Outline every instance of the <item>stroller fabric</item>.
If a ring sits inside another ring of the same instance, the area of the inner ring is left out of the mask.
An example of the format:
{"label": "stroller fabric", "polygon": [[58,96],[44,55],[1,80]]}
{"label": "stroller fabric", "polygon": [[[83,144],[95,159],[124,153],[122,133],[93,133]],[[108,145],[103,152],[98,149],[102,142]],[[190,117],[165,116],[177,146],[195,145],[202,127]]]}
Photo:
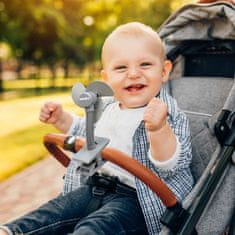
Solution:
{"label": "stroller fabric", "polygon": [[[221,147],[216,138],[211,124],[227,103],[235,112],[235,101],[234,97],[235,87],[234,77],[235,69],[235,6],[225,2],[218,2],[211,4],[193,4],[185,6],[169,17],[159,30],[160,35],[164,41],[168,57],[173,60],[174,66],[168,88],[172,96],[176,98],[181,109],[184,109],[190,121],[193,149],[193,155],[192,170],[197,183],[191,193],[183,203],[184,208],[189,208],[196,199],[198,192],[203,188],[208,175],[214,163],[220,156]],[[213,196],[204,211],[196,227],[198,234],[223,234],[226,230],[230,222],[235,206],[235,167],[231,160],[213,193]],[[189,58],[198,65],[197,74],[195,72],[185,73],[186,68],[195,65],[195,63],[187,63]],[[165,226],[160,234],[170,234],[170,232]],[[213,65],[219,58],[223,58],[219,64]],[[206,74],[207,68],[212,72]],[[206,66],[212,63],[210,68]],[[221,68],[216,70],[219,65]]]}

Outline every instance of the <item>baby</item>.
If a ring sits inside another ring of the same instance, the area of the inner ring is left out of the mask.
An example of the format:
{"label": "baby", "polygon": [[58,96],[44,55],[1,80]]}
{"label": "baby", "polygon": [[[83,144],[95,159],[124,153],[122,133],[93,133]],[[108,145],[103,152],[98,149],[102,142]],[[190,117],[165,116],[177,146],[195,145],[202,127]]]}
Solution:
{"label": "baby", "polygon": [[[95,135],[110,138],[110,145],[128,154],[152,170],[162,178],[181,201],[192,190],[193,180],[189,167],[191,162],[191,148],[189,128],[187,118],[178,108],[176,102],[166,91],[162,86],[168,79],[172,66],[171,62],[166,59],[163,45],[157,33],[148,26],[137,22],[133,22],[119,26],[106,38],[102,50],[102,62],[103,68],[101,72],[102,79],[113,88],[115,101],[106,104],[100,119],[96,122]],[[80,184],[80,177],[76,170],[75,165],[72,160],[65,176],[64,194],[59,196],[31,213],[1,227],[0,234],[24,233],[59,234],[114,234],[158,234],[161,229],[160,219],[165,209],[161,201],[145,184],[114,164],[108,163],[104,164],[99,175],[94,175],[84,184]],[[62,132],[79,136],[85,136],[84,120],[79,117],[75,117],[62,109],[60,103],[48,102],[41,108],[40,118],[42,122],[52,124]],[[113,176],[120,178],[112,189],[97,184],[100,178],[112,181]],[[97,194],[97,187],[100,194]]]}

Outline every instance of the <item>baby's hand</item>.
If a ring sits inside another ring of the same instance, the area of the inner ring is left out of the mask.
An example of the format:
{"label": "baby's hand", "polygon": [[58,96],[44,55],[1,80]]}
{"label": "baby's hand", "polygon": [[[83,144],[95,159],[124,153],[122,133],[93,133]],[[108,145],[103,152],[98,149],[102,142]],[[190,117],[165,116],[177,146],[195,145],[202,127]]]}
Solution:
{"label": "baby's hand", "polygon": [[167,114],[168,112],[167,105],[164,103],[159,99],[154,97],[148,104],[145,110],[144,115],[145,126],[148,131],[156,131],[160,130],[163,126],[165,126],[167,119]]}
{"label": "baby's hand", "polygon": [[50,124],[54,124],[59,121],[62,116],[63,110],[62,105],[60,103],[49,101],[50,102],[45,102],[40,111],[39,118],[39,120],[45,123]]}

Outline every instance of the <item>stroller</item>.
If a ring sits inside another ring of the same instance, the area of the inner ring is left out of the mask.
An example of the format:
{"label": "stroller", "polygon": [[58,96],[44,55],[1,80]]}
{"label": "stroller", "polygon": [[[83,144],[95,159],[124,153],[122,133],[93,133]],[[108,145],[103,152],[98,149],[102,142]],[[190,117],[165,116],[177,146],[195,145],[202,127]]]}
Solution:
{"label": "stroller", "polygon": [[[183,202],[182,205],[178,203],[175,197],[161,180],[154,175],[147,169],[133,159],[128,159],[117,151],[102,146],[102,139],[98,144],[100,149],[94,151],[93,157],[87,156],[83,157],[83,172],[93,170],[104,160],[109,160],[121,166],[145,182],[161,199],[167,208],[162,218],[163,227],[160,234],[179,234],[183,235],[196,234],[205,235],[224,234],[235,235],[235,156],[234,152],[235,142],[235,6],[225,2],[217,2],[210,4],[191,4],[185,6],[168,18],[158,31],[165,44],[168,58],[173,61],[174,65],[170,81],[166,86],[170,94],[177,99],[179,105],[186,113],[190,121],[193,150],[192,170],[196,183],[192,191]],[[49,134],[44,137],[44,143],[47,148],[64,166],[68,165],[70,160],[60,148],[70,150],[75,152],[84,147],[84,140],[57,134]],[[87,142],[91,144],[94,140],[92,130],[88,128]],[[86,111],[87,119],[91,120],[90,114]],[[87,88],[94,91],[94,85]],[[96,157],[101,156],[98,161],[94,161]],[[91,121],[87,121],[87,125],[92,125]]]}

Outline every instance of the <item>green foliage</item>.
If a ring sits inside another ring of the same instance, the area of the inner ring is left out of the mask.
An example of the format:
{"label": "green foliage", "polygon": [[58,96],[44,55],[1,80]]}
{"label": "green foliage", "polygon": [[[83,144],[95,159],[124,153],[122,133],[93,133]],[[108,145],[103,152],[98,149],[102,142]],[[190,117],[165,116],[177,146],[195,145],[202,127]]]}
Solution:
{"label": "green foliage", "polygon": [[[79,0],[10,0],[0,0],[0,28],[1,36],[0,41],[4,40],[8,42],[19,59],[32,61],[37,64],[55,64],[58,60],[71,61],[81,66],[98,58],[100,49],[105,36],[118,24],[130,21],[140,21],[148,24],[157,29],[164,20],[172,11],[171,5],[177,0],[148,0],[144,1],[136,0],[89,0],[85,1]],[[85,20],[90,18],[90,23]]]}
{"label": "green foliage", "polygon": [[[172,10],[189,0],[90,0],[12,0],[0,0],[0,42],[3,41],[7,43],[11,46],[14,57],[18,60],[18,75],[26,62],[34,64],[40,68],[43,65],[48,65],[51,71],[52,85],[55,78],[55,69],[58,64],[64,68],[65,73],[65,77],[68,77],[69,65],[74,64],[82,69],[86,65],[94,63],[100,59],[100,51],[105,38],[117,25],[132,21],[139,21],[148,24],[157,30],[161,23],[171,14]],[[0,81],[1,79],[1,67],[0,69]],[[2,86],[0,83],[0,92]]]}

